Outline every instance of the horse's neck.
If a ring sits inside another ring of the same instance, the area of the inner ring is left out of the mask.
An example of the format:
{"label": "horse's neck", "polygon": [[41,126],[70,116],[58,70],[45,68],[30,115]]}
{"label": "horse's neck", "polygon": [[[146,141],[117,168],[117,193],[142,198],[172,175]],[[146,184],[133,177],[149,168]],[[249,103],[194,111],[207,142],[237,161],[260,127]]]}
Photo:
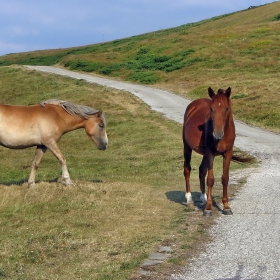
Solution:
{"label": "horse's neck", "polygon": [[78,116],[73,116],[67,113],[67,117],[64,118],[65,124],[65,129],[66,129],[65,133],[71,131],[82,128],[86,127],[85,126],[85,122],[86,120]]}

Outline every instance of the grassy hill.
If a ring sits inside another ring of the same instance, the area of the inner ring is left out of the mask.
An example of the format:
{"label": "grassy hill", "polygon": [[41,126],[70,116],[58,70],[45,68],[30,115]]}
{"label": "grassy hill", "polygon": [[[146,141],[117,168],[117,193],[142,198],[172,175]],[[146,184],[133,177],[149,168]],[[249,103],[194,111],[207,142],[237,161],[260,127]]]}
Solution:
{"label": "grassy hill", "polygon": [[278,1],[273,3],[191,24],[184,25],[177,27],[105,43],[75,48],[40,51],[7,55],[0,57],[0,65],[21,64],[56,65],[78,71],[82,71],[137,83],[142,83],[168,89],[191,98],[195,98],[206,95],[206,89],[209,85],[216,89],[231,86],[233,90],[234,111],[237,118],[249,123],[279,131],[280,123],[280,115],[279,110],[280,100],[278,95],[279,89],[278,79],[280,46],[280,4]]}

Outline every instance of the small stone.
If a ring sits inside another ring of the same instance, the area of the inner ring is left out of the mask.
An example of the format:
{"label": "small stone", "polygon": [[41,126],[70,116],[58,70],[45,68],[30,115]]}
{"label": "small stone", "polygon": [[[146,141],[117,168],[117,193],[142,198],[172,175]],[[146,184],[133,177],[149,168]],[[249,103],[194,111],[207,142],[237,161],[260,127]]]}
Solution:
{"label": "small stone", "polygon": [[161,246],[159,249],[159,253],[171,253],[172,251],[171,247],[167,246]]}

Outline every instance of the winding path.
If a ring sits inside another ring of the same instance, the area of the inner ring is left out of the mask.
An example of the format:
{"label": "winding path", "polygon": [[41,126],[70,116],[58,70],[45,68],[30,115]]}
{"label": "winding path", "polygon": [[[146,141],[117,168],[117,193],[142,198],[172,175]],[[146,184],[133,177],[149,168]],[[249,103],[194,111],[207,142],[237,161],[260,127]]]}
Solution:
{"label": "winding path", "polygon": [[[204,251],[185,268],[183,273],[171,275],[169,280],[237,280],[241,279],[252,280],[260,279],[265,280],[280,280],[280,205],[279,201],[280,195],[280,136],[263,130],[248,126],[236,120],[236,129],[237,135],[235,146],[259,158],[261,162],[260,166],[249,174],[246,185],[230,204],[234,214],[230,216],[221,216],[217,218],[217,224],[210,230],[213,240]],[[128,91],[137,96],[154,109],[172,120],[182,123],[185,110],[190,101],[173,93],[149,87],[111,80],[74,72],[54,67],[40,66],[27,66],[28,68],[84,80],[114,88]]]}

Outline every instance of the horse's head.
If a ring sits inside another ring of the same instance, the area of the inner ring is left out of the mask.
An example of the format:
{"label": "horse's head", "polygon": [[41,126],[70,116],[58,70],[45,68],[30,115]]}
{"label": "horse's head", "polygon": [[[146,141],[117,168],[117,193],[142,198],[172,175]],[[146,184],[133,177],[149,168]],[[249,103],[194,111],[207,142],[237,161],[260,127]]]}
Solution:
{"label": "horse's head", "polygon": [[101,150],[105,150],[106,149],[108,144],[108,140],[106,130],[106,123],[104,114],[100,110],[99,112],[88,118],[86,122],[85,129],[87,134],[91,139],[97,146],[97,148]]}
{"label": "horse's head", "polygon": [[231,113],[231,105],[230,100],[231,90],[230,86],[227,90],[219,89],[217,94],[215,94],[213,90],[209,87],[208,90],[209,95],[212,100],[210,108],[210,112],[213,125],[213,137],[218,140],[220,140],[223,138],[225,131],[225,126],[228,120],[228,118]]}

